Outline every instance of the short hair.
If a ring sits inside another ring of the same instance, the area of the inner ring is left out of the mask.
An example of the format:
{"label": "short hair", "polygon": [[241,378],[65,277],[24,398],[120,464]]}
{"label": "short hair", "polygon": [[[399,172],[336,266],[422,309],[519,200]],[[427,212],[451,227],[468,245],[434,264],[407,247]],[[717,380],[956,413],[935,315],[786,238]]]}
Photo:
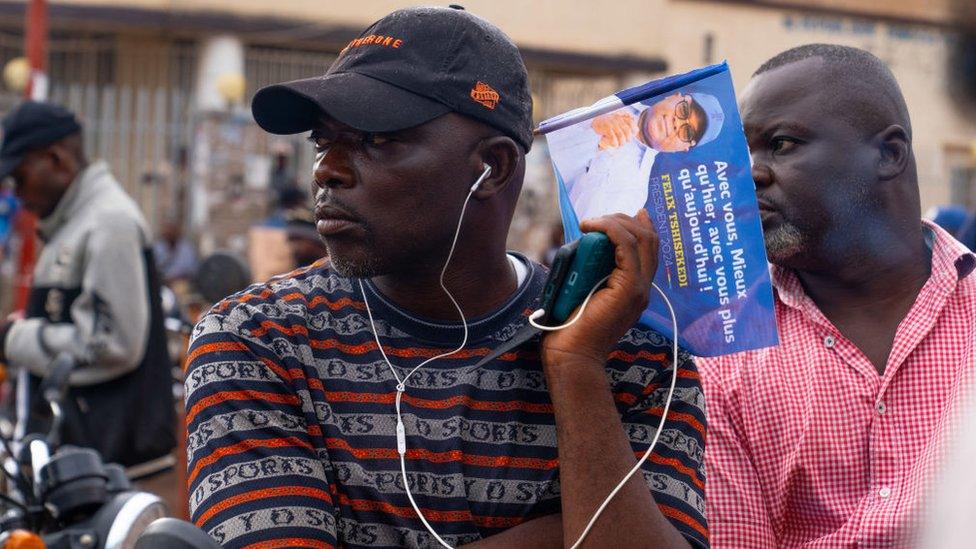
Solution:
{"label": "short hair", "polygon": [[780,53],[763,63],[754,73],[753,77],[790,64],[812,58],[821,58],[824,62],[824,72],[820,90],[825,100],[835,106],[845,104],[838,111],[856,128],[873,133],[880,131],[893,123],[903,126],[910,138],[912,133],[909,112],[900,87],[888,66],[872,53],[858,48],[834,44],[814,43],[793,48]]}

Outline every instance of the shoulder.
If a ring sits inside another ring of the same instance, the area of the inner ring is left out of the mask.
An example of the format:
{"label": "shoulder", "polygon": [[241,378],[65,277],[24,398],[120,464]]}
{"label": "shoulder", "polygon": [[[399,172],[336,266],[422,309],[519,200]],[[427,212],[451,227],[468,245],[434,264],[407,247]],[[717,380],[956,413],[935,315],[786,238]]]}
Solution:
{"label": "shoulder", "polygon": [[325,259],[313,264],[250,286],[225,298],[213,306],[202,318],[194,330],[193,340],[221,334],[253,337],[268,331],[261,328],[269,323],[280,326],[286,321],[289,325],[306,319],[317,310],[324,308],[330,310],[352,303],[353,288],[351,280],[340,276],[331,268]]}
{"label": "shoulder", "polygon": [[120,241],[136,239],[141,245],[148,247],[151,243],[150,232],[148,224],[138,207],[124,191],[115,184],[100,191],[77,216],[77,221],[83,228],[97,238],[113,241]]}

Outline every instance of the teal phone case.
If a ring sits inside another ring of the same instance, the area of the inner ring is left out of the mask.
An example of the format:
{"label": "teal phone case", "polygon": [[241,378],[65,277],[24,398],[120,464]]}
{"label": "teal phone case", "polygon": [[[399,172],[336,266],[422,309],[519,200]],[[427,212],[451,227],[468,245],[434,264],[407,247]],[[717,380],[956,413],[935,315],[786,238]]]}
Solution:
{"label": "teal phone case", "polygon": [[613,245],[605,234],[600,232],[585,233],[579,240],[576,251],[553,306],[550,318],[556,324],[563,324],[582,302],[597,283],[612,272],[615,266],[614,251]]}

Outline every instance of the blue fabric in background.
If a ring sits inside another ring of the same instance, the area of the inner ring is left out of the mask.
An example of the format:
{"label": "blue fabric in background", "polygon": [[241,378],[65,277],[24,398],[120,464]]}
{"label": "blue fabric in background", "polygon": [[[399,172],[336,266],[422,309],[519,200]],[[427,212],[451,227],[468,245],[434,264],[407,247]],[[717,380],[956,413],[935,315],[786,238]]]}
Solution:
{"label": "blue fabric in background", "polygon": [[4,190],[0,192],[0,248],[6,245],[12,235],[14,219],[19,209],[19,203],[12,191]]}

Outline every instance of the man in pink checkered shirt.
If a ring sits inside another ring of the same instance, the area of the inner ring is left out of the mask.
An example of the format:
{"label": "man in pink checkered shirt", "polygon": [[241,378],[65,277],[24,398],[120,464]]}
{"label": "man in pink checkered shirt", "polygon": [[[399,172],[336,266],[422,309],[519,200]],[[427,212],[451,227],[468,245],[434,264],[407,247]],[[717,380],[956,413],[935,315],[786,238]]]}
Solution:
{"label": "man in pink checkered shirt", "polygon": [[886,66],[872,54],[853,48],[819,44],[799,47],[775,56],[761,67],[741,96],[742,118],[752,154],[754,176],[776,293],[776,314],[782,343],[777,347],[700,361],[709,421],[706,449],[706,507],[713,547],[891,547],[909,543],[917,528],[917,511],[957,400],[963,401],[966,372],[973,369],[976,308],[976,256],[941,229],[922,220],[909,114],[898,84]]}

